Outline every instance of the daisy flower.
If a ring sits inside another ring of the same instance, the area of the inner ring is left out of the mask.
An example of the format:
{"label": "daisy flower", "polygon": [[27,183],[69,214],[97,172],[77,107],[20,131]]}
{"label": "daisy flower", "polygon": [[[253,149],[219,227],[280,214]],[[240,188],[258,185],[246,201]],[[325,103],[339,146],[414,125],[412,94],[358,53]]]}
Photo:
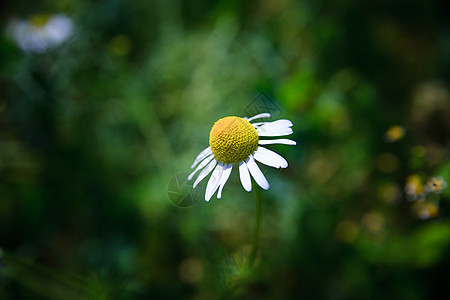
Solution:
{"label": "daisy flower", "polygon": [[74,24],[72,19],[62,14],[57,14],[53,15],[47,14],[39,14],[31,17],[29,20],[17,19],[10,22],[8,30],[10,34],[20,48],[25,52],[43,53],[49,49],[57,47],[71,37],[74,29]]}
{"label": "daisy flower", "polygon": [[261,140],[260,137],[273,137],[289,135],[293,133],[292,126],[292,122],[284,119],[271,122],[263,122],[249,123],[254,120],[271,117],[270,113],[262,113],[249,118],[243,118],[231,116],[220,119],[214,124],[211,130],[209,140],[209,146],[200,153],[195,160],[191,168],[197,167],[189,176],[187,180],[191,180],[198,171],[202,170],[194,182],[193,189],[210,173],[212,173],[207,185],[204,199],[208,202],[218,189],[217,198],[221,198],[222,190],[230,175],[233,167],[239,168],[240,180],[244,189],[249,192],[253,189],[250,174],[257,184],[262,188],[266,190],[269,188],[269,184],[256,162],[257,161],[268,166],[276,168],[287,168],[288,164],[284,158],[276,153],[262,146],[263,145],[276,144],[297,145],[295,141],[287,139],[265,139]]}

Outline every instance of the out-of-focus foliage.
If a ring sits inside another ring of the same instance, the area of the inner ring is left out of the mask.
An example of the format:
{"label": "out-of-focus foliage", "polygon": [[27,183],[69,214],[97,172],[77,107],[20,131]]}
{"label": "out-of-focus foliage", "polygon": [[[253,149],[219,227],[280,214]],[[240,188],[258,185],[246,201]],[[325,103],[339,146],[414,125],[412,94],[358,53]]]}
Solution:
{"label": "out-of-focus foliage", "polygon": [[[426,299],[450,297],[446,284],[450,265],[450,191],[446,186],[450,179],[450,54],[449,9],[446,1],[298,1],[290,0],[228,1],[127,1],[123,0],[39,1],[6,1],[1,2],[0,73],[0,246],[2,250],[0,277],[0,299],[201,299],[228,298],[257,299]],[[227,184],[221,200],[201,201],[180,208],[169,200],[168,189],[174,178],[185,176],[195,156],[207,145],[210,127],[219,118],[228,115],[243,116],[262,107],[252,100],[262,91],[276,100],[276,117],[289,118],[294,124],[296,147],[271,147],[289,160],[289,169],[266,171],[272,189],[263,193],[262,230],[259,255],[254,270],[245,268],[255,219],[253,196],[242,189],[235,171]],[[45,28],[53,15],[69,17],[72,23]],[[28,33],[27,25],[39,30]]]}

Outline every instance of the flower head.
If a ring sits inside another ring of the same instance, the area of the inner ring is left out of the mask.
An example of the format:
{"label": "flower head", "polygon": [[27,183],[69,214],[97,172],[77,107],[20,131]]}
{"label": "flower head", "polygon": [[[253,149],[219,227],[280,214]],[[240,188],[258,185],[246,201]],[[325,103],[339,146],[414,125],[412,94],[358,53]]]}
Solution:
{"label": "flower head", "polygon": [[430,192],[434,193],[439,194],[447,187],[447,184],[443,178],[439,176],[440,177],[432,177],[427,180],[426,187],[427,191]]}
{"label": "flower head", "polygon": [[43,53],[49,49],[57,47],[68,39],[72,35],[74,26],[72,19],[62,14],[57,14],[53,15],[47,14],[40,14],[32,16],[29,20],[12,20],[9,25],[9,33],[21,49],[25,52]]}
{"label": "flower head", "polygon": [[219,161],[223,163],[238,163],[244,160],[257,149],[258,145],[259,137],[257,132],[250,122],[242,118],[232,116],[223,118],[217,121],[212,128],[210,134],[210,145],[212,152],[217,159]]}
{"label": "flower head", "polygon": [[285,168],[289,165],[286,160],[276,153],[260,145],[277,144],[296,145],[295,141],[287,139],[271,139],[261,140],[260,137],[271,137],[289,135],[293,133],[292,126],[292,122],[288,120],[279,120],[272,122],[263,122],[251,123],[252,120],[270,117],[270,113],[262,113],[250,118],[242,118],[234,116],[226,117],[218,120],[213,126],[210,133],[209,142],[210,146],[203,150],[196,158],[191,168],[198,167],[189,175],[188,180],[191,180],[198,171],[202,170],[193,184],[194,189],[209,173],[213,172],[207,184],[205,199],[208,202],[218,189],[217,198],[221,198],[222,190],[229,177],[234,166],[239,168],[240,179],[243,186],[246,191],[251,191],[252,187],[250,174],[260,187],[267,190],[269,188],[269,184],[255,161],[276,168]]}

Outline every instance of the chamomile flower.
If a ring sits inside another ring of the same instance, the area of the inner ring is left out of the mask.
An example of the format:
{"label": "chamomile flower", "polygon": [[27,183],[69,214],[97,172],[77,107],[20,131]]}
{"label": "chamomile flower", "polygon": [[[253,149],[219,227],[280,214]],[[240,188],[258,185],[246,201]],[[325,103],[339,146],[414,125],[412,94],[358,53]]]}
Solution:
{"label": "chamomile flower", "polygon": [[287,139],[260,139],[260,137],[273,137],[289,135],[293,133],[292,126],[292,122],[284,119],[271,122],[263,122],[249,123],[253,120],[270,117],[270,113],[262,113],[249,118],[242,118],[234,116],[226,117],[218,120],[213,126],[210,133],[209,142],[209,146],[200,153],[195,160],[191,168],[197,167],[189,176],[187,180],[191,180],[198,171],[202,170],[194,182],[193,187],[195,188],[206,176],[212,172],[212,174],[207,184],[205,195],[205,200],[208,202],[218,189],[217,198],[221,198],[223,188],[229,177],[233,168],[239,168],[240,180],[245,190],[249,192],[253,189],[250,174],[257,184],[262,188],[266,190],[269,188],[269,184],[255,161],[276,168],[287,168],[288,164],[286,160],[278,154],[262,146],[272,144],[277,144],[296,145],[295,141]]}
{"label": "chamomile flower", "polygon": [[433,193],[440,194],[447,186],[447,184],[443,178],[439,176],[440,177],[432,177],[427,180],[426,186],[426,190]]}
{"label": "chamomile flower", "polygon": [[19,47],[25,52],[43,53],[49,49],[57,47],[70,38],[73,33],[74,25],[72,19],[62,14],[57,14],[53,15],[47,14],[39,14],[33,16],[27,20],[20,19],[12,20],[9,25],[8,31]]}

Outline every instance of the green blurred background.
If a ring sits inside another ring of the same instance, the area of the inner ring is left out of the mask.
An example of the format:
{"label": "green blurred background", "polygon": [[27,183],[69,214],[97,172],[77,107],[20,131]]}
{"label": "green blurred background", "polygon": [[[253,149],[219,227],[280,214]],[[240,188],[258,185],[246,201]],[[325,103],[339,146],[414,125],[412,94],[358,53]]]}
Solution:
{"label": "green blurred background", "polygon": [[[450,131],[450,13],[447,1],[267,0],[252,1],[160,0],[37,1],[7,0],[0,3],[2,33],[0,40],[0,243],[1,252],[0,299],[400,299],[449,299],[448,274],[450,267],[450,193],[445,183],[450,181],[449,141]],[[254,197],[242,189],[235,169],[220,200],[200,201],[179,207],[167,196],[173,178],[185,178],[195,157],[208,143],[209,130],[216,120],[227,115],[245,116],[251,112],[265,110],[257,103],[261,96],[275,100],[274,117],[292,119],[297,146],[269,146],[290,161],[287,170],[265,170],[272,188],[262,192],[263,208],[260,252],[254,269],[245,268],[255,218]],[[62,13],[73,20],[73,32],[63,44],[42,51],[22,50],[11,31],[15,20],[34,21]]]}

